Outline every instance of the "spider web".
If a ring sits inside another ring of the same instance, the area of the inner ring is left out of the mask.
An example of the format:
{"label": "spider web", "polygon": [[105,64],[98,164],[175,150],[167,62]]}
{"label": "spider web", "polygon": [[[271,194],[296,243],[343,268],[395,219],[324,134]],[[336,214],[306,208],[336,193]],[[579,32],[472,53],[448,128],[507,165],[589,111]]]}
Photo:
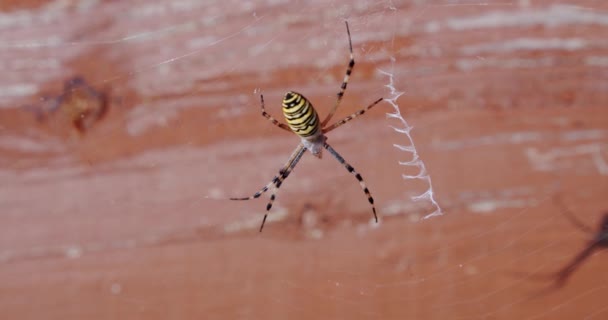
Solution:
{"label": "spider web", "polygon": [[[559,286],[554,276],[591,242],[606,207],[608,119],[605,114],[608,56],[604,35],[608,24],[608,6],[596,1],[456,1],[266,2],[130,1],[113,3],[53,1],[37,7],[8,8],[0,17],[0,54],[4,71],[0,93],[0,176],[3,182],[0,194],[0,296],[0,311],[15,318],[175,318],[550,319],[604,319],[608,313],[604,297],[608,293],[607,254],[599,247]],[[263,234],[257,233],[268,197],[246,202],[221,201],[224,197],[250,195],[275,175],[299,140],[274,127],[259,115],[259,93],[264,93],[267,110],[280,119],[280,100],[287,89],[304,93],[323,117],[334,101],[349,58],[343,20],[350,22],[356,65],[335,122],[383,96],[387,101],[329,135],[329,142],[362,174],[376,201],[381,223],[374,224],[366,199],[351,175],[327,155],[320,161],[307,154],[280,189]],[[59,112],[38,123],[26,106],[43,106],[62,91],[63,81],[75,75],[83,76],[92,87],[112,93],[111,112],[80,138]]]}

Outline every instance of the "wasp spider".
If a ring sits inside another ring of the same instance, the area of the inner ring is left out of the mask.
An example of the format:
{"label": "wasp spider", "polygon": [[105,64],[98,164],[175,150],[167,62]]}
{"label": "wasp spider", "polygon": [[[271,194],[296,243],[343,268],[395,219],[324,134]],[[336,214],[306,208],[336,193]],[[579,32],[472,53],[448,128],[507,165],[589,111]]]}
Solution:
{"label": "wasp spider", "polygon": [[271,208],[275,199],[276,192],[283,182],[289,175],[301,158],[307,149],[317,158],[321,158],[323,148],[327,149],[329,153],[351,173],[355,176],[368,199],[372,208],[374,219],[378,221],[373,198],[362,177],[351,165],[326,142],[327,138],[325,134],[343,125],[353,119],[363,114],[384,99],[378,99],[363,109],[331,125],[326,126],[336,111],[346,90],[349,79],[355,64],[350,33],[347,21],[346,26],[349,44],[350,56],[348,67],[335,103],[327,116],[321,121],[316,111],[308,99],[296,92],[290,91],[285,94],[282,103],[282,109],[287,125],[280,123],[265,111],[263,94],[261,96],[261,103],[262,115],[275,125],[284,130],[295,133],[301,138],[301,142],[296,148],[285,165],[281,168],[279,172],[267,185],[250,197],[236,198],[229,198],[233,200],[248,200],[260,197],[265,192],[274,184],[274,189],[266,208],[267,212],[264,216],[260,229],[261,233],[266,220],[268,212]]}

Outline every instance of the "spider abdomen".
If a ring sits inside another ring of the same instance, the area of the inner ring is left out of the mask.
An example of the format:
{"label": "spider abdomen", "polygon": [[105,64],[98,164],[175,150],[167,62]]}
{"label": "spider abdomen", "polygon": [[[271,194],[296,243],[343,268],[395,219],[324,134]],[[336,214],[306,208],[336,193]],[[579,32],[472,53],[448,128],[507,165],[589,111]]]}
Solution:
{"label": "spider abdomen", "polygon": [[285,94],[282,104],[282,108],[287,124],[294,133],[307,140],[316,138],[321,133],[320,122],[317,112],[309,101],[302,95],[292,91],[290,91]]}

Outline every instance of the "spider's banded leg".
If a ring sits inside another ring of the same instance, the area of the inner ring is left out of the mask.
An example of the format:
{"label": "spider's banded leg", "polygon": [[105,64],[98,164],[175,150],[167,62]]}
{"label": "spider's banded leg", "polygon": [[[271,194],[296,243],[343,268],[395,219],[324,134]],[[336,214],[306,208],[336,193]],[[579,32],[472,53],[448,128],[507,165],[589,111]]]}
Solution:
{"label": "spider's banded leg", "polygon": [[358,111],[326,128],[322,129],[323,133],[326,133],[331,131],[350,121],[359,116],[363,114],[383,100],[383,98],[380,98],[365,108]]}
{"label": "spider's banded leg", "polygon": [[259,231],[261,232],[264,226],[265,222],[267,218],[268,212],[272,207],[274,201],[276,197],[276,194],[283,182],[289,175],[297,164],[303,155],[306,149],[302,147],[297,151],[299,151],[289,166],[278,179],[275,184],[275,187],[268,203],[266,208],[267,212],[265,214],[261,225]]}
{"label": "spider's banded leg", "polygon": [[558,285],[562,285],[578,267],[581,263],[589,257],[599,246],[599,242],[600,241],[596,240],[592,242],[570,262],[558,272],[556,276],[557,276],[556,281]]}
{"label": "spider's banded leg", "polygon": [[275,190],[271,196],[268,204],[267,205],[267,211],[264,216],[262,224],[260,228],[260,232],[261,232],[266,221],[268,212],[272,206],[272,202],[273,203],[276,196],[276,190],[282,183],[287,177],[299,160],[300,160],[306,149],[302,144],[299,144],[292,154],[287,162],[281,169],[277,175],[266,185],[260,190],[253,195],[249,197],[245,197],[239,198],[233,197],[229,200],[249,200],[253,199],[258,198],[265,192],[273,185],[275,186]]}
{"label": "spider's banded leg", "polygon": [[576,216],[563,202],[559,195],[554,195],[553,200],[554,204],[558,206],[561,210],[560,211],[569,221],[573,225],[580,230],[585,233],[595,233],[595,230],[581,222]]}
{"label": "spider's banded leg", "polygon": [[324,127],[328,123],[335,113],[342,99],[346,89],[351,74],[354,67],[355,63],[353,52],[350,32],[347,21],[345,21],[348,37],[350,54],[350,58],[347,70],[342,83],[340,91],[337,95],[337,99],[334,105],[325,119],[321,122],[321,127]]}
{"label": "spider's banded leg", "polygon": [[336,152],[329,144],[325,143],[324,148],[328,150],[347,170],[355,176],[368,199],[368,200],[372,207],[374,217],[376,222],[378,222],[376,211],[373,198],[362,177],[350,164],[345,161],[343,157]]}
{"label": "spider's banded leg", "polygon": [[253,199],[258,198],[265,192],[271,187],[269,186],[275,185],[280,180],[284,180],[284,176],[287,170],[291,167],[293,162],[298,156],[301,157],[301,153],[305,150],[303,145],[299,144],[290,157],[284,166],[280,170],[278,175],[273,178],[270,182],[257,192],[253,195],[249,197],[232,197],[228,199],[233,200],[249,200]]}
{"label": "spider's banded leg", "polygon": [[286,125],[273,118],[270,114],[266,112],[264,104],[264,99],[262,94],[261,97],[261,103],[262,115],[266,118],[272,123],[278,127],[282,129],[287,131],[292,132],[292,130]]}

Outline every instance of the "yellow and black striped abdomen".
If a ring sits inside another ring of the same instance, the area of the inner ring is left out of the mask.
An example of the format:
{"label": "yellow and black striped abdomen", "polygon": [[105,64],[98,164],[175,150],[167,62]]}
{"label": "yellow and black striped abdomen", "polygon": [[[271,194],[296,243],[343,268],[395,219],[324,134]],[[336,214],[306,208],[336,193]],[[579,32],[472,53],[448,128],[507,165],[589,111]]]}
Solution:
{"label": "yellow and black striped abdomen", "polygon": [[300,136],[306,138],[314,136],[321,132],[319,117],[316,111],[312,105],[305,97],[298,93],[290,91],[285,94],[282,104],[282,109],[287,123],[291,130]]}

